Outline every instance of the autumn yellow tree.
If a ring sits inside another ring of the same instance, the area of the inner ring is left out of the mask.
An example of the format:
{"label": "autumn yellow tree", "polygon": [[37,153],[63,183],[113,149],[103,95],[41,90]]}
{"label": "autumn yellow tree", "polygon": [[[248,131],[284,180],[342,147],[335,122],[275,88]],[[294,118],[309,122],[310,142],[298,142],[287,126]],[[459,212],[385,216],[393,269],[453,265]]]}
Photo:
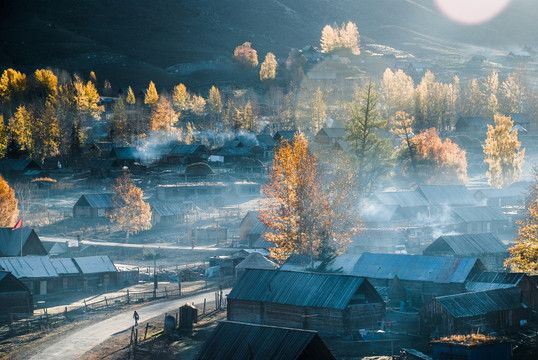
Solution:
{"label": "autumn yellow tree", "polygon": [[515,245],[509,248],[510,255],[505,262],[505,266],[514,272],[523,272],[531,274],[538,274],[538,178],[535,173],[535,181],[527,198],[526,205],[526,218],[517,221],[518,225],[518,236],[515,240]]}
{"label": "autumn yellow tree", "polygon": [[311,109],[312,111],[311,116],[311,120],[312,130],[316,133],[322,128],[327,118],[327,107],[325,102],[323,92],[319,86],[313,96]]}
{"label": "autumn yellow tree", "polygon": [[120,225],[121,229],[126,232],[126,242],[128,242],[130,234],[135,234],[142,230],[146,230],[151,228],[151,212],[149,204],[143,200],[143,191],[135,185],[130,175],[126,172],[123,176],[117,179],[115,185],[112,186],[114,209],[109,215],[110,219]]}
{"label": "autumn yellow tree", "polygon": [[495,115],[494,119],[495,123],[495,127],[488,124],[486,143],[483,147],[485,157],[484,162],[488,164],[489,168],[487,172],[488,180],[489,184],[494,188],[501,188],[507,186],[520,179],[522,172],[522,167],[524,160],[525,149],[520,150],[522,144],[518,139],[518,133],[517,129],[513,129],[513,122],[510,117],[499,115]]}
{"label": "autumn yellow tree", "polygon": [[33,122],[34,116],[32,111],[26,108],[26,106],[19,106],[13,117],[9,121],[9,128],[11,132],[13,138],[19,145],[21,150],[25,150],[32,154],[33,148]]}
{"label": "autumn yellow tree", "polygon": [[134,105],[136,102],[136,98],[132,89],[130,85],[128,88],[126,99],[126,101],[125,102],[130,105]]}
{"label": "autumn yellow tree", "polygon": [[3,109],[6,116],[11,116],[11,106],[18,107],[27,88],[27,79],[26,74],[20,72],[16,70],[10,68],[5,70],[0,77],[0,103],[7,108]]}
{"label": "autumn yellow tree", "polygon": [[54,102],[56,98],[58,91],[58,79],[56,75],[50,70],[44,69],[39,69],[34,72],[33,83],[33,89],[35,93],[43,99]]}
{"label": "autumn yellow tree", "polygon": [[144,99],[144,103],[150,107],[152,107],[156,106],[159,99],[159,95],[153,82],[151,80],[146,91],[145,97]]}
{"label": "autumn yellow tree", "polygon": [[9,139],[8,134],[8,129],[4,124],[3,117],[0,113],[0,159],[2,159],[6,154]]}
{"label": "autumn yellow tree", "polygon": [[258,59],[256,50],[252,48],[250,42],[246,42],[241,45],[237,46],[234,51],[233,59],[238,63],[245,66],[250,67],[254,67],[258,66]]}
{"label": "autumn yellow tree", "polygon": [[414,84],[413,79],[401,70],[394,72],[391,69],[387,68],[383,74],[383,75],[380,87],[380,110],[385,118],[391,123],[398,111],[409,113],[413,110],[414,104]]}
{"label": "autumn yellow tree", "polygon": [[18,201],[15,196],[15,192],[4,179],[0,174],[0,227],[10,227],[14,226],[18,216],[19,216],[18,205]]}
{"label": "autumn yellow tree", "polygon": [[[398,152],[398,159],[401,164],[401,175],[419,183],[442,184],[466,183],[467,179],[467,167],[466,152],[459,147],[449,139],[441,140],[435,127],[430,129],[423,131],[411,139],[410,144],[403,143]],[[414,158],[409,155],[414,153]],[[410,153],[409,149],[414,151]]]}
{"label": "autumn yellow tree", "polygon": [[214,86],[212,86],[209,92],[209,94],[208,101],[211,114],[215,117],[217,117],[221,115],[223,109],[222,98],[219,89]]}
{"label": "autumn yellow tree", "polygon": [[360,39],[358,29],[355,23],[349,22],[346,24],[343,23],[339,28],[335,23],[334,27],[327,25],[323,28],[320,43],[323,52],[328,53],[336,51],[347,51],[354,55],[360,55]]}
{"label": "autumn yellow tree", "polygon": [[175,108],[181,111],[183,111],[189,109],[189,105],[191,100],[191,97],[185,85],[181,83],[179,85],[175,86],[173,90],[172,101]]}
{"label": "autumn yellow tree", "polygon": [[201,96],[197,95],[193,95],[191,98],[190,107],[191,110],[194,114],[199,116],[204,114],[204,112],[206,105],[206,100]]}
{"label": "autumn yellow tree", "polygon": [[260,69],[260,80],[263,82],[269,82],[275,80],[277,71],[277,62],[274,54],[270,52],[268,52],[265,57]]}
{"label": "autumn yellow tree", "polygon": [[53,103],[51,101],[47,101],[42,112],[34,118],[32,137],[33,144],[32,147],[32,158],[42,161],[46,158],[59,154],[59,127]]}
{"label": "autumn yellow tree", "polygon": [[260,220],[268,229],[264,235],[265,239],[272,242],[275,246],[270,249],[271,256],[278,260],[284,262],[291,254],[301,254],[310,256],[312,260],[317,259],[327,262],[337,254],[342,253],[346,248],[351,232],[351,222],[342,221],[335,209],[339,201],[349,198],[332,192],[342,188],[337,186],[330,187],[324,187],[321,179],[318,161],[308,150],[308,142],[304,135],[300,134],[295,136],[293,143],[283,142],[275,155],[273,162],[273,168],[264,187],[265,198],[263,207],[260,211]]}
{"label": "autumn yellow tree", "polygon": [[75,92],[74,95],[74,99],[77,109],[79,113],[87,118],[99,119],[102,112],[104,112],[104,107],[97,105],[100,97],[96,88],[93,82],[89,80],[85,85],[82,80],[75,76],[75,80],[73,84]]}
{"label": "autumn yellow tree", "polygon": [[164,96],[161,96],[157,104],[153,109],[151,114],[150,123],[150,129],[154,131],[159,130],[170,131],[173,126],[177,123],[178,119],[178,113],[175,112],[170,103]]}
{"label": "autumn yellow tree", "polygon": [[395,118],[392,129],[389,131],[401,139],[402,143],[400,153],[400,159],[408,162],[408,167],[412,169],[412,173],[415,177],[417,175],[416,158],[416,151],[415,144],[412,140],[414,136],[413,130],[413,126],[414,118],[407,113],[403,111],[399,111],[395,113]]}

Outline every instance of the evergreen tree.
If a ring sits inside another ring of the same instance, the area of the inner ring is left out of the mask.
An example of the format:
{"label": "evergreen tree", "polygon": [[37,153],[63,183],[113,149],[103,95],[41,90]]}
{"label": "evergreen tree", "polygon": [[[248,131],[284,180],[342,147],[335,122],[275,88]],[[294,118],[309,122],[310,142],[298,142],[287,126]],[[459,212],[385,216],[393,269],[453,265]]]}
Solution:
{"label": "evergreen tree", "polygon": [[126,98],[126,103],[130,105],[134,105],[136,102],[136,98],[132,89],[131,86],[129,86]]}

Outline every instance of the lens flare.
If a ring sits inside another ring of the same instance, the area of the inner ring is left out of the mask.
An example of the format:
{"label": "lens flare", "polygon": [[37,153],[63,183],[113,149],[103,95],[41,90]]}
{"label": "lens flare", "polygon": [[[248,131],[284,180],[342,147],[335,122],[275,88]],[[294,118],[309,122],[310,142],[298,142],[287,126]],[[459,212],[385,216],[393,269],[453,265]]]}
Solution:
{"label": "lens flare", "polygon": [[464,25],[478,25],[491,20],[502,12],[507,7],[511,0],[434,0],[436,5],[441,12],[451,20]]}

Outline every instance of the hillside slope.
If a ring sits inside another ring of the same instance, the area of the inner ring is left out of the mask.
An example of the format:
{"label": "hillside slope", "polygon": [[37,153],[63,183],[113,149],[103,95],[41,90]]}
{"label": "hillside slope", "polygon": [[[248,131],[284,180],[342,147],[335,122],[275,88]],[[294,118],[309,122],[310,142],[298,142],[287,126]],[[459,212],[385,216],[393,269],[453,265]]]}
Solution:
{"label": "hillside slope", "polygon": [[538,9],[538,4],[529,0],[514,0],[505,13],[488,24],[472,27],[463,27],[452,23],[439,14],[432,2],[425,0],[229,0],[76,0],[0,0],[0,69],[13,66],[28,71],[40,67],[50,67],[86,73],[94,69],[99,76],[108,78],[115,84],[122,85],[126,82],[145,84],[151,78],[167,88],[178,81],[164,69],[175,64],[230,58],[234,48],[245,41],[251,41],[261,59],[268,50],[284,58],[292,47],[300,48],[307,44],[318,44],[322,28],[326,24],[351,20],[357,23],[363,43],[373,42],[416,53],[417,57],[440,50],[437,46],[456,48],[466,43],[497,48],[514,48],[533,43],[538,25],[531,19]]}

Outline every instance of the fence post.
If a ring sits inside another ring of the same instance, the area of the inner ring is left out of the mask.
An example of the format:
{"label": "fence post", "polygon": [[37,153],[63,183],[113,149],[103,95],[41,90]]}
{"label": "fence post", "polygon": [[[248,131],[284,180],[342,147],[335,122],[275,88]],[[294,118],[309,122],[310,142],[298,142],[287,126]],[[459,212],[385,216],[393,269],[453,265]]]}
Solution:
{"label": "fence post", "polygon": [[168,298],[167,288],[165,286],[165,297]]}
{"label": "fence post", "polygon": [[68,315],[67,306],[65,306],[64,311],[65,318],[67,321]]}
{"label": "fence post", "polygon": [[130,302],[129,288],[128,290],[127,288],[127,304],[131,303]]}
{"label": "fence post", "polygon": [[86,312],[87,310],[87,306],[85,298],[83,301],[84,301],[85,309]]}
{"label": "fence post", "polygon": [[149,323],[146,323],[144,338],[144,340],[146,340],[148,328],[149,327]]}
{"label": "fence post", "polygon": [[204,298],[203,307],[203,314],[207,313],[206,312],[206,298]]}
{"label": "fence post", "polygon": [[104,298],[107,309],[108,307],[108,302],[106,296]]}

